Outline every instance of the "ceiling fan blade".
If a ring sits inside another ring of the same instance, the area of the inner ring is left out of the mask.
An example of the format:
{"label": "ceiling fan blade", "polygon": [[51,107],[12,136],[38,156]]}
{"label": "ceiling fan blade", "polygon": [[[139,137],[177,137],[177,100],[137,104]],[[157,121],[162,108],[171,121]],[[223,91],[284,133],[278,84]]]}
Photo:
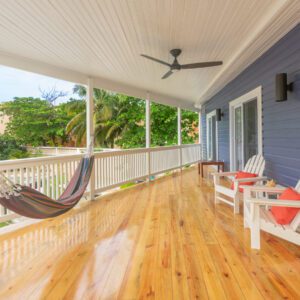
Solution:
{"label": "ceiling fan blade", "polygon": [[164,75],[163,76],[161,79],[165,79],[172,75],[174,73],[170,70]]}
{"label": "ceiling fan blade", "polygon": [[213,61],[211,62],[205,62],[197,63],[187,64],[181,65],[181,69],[187,69],[200,68],[211,67],[221,65],[224,63],[221,61]]}
{"label": "ceiling fan blade", "polygon": [[168,63],[158,59],[152,57],[144,54],[141,54],[141,56],[151,60],[159,63],[170,67],[171,65]]}

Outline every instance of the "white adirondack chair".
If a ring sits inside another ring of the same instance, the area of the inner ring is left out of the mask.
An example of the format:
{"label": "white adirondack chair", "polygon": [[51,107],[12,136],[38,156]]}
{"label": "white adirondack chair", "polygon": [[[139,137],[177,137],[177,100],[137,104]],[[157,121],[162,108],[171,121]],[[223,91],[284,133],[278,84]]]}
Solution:
{"label": "white adirondack chair", "polygon": [[[241,198],[242,200],[241,194],[239,190],[239,183],[241,184],[244,182],[252,182],[257,183],[267,179],[267,178],[262,176],[264,171],[265,165],[265,161],[262,155],[255,155],[250,158],[247,163],[243,171],[246,172],[253,173],[258,175],[258,177],[251,178],[235,179],[234,177],[238,172],[229,172],[213,173],[214,178],[215,196],[215,203],[218,203],[220,201],[224,202],[234,207],[234,213],[239,213],[239,202]],[[234,183],[234,188],[233,190],[230,188],[220,184],[220,177],[229,177]],[[232,201],[226,199],[222,196],[220,194],[224,195],[232,199]]]}
{"label": "white adirondack chair", "polygon": [[[296,231],[300,226],[300,211],[289,225],[281,225],[277,223],[270,210],[270,207],[275,206],[291,207],[300,208],[300,201],[290,200],[282,200],[270,199],[270,194],[272,197],[280,195],[285,189],[284,187],[276,188],[270,188],[262,186],[247,186],[244,190],[244,226],[250,228],[251,232],[251,248],[256,249],[260,249],[260,230],[265,231],[295,244],[300,245],[300,233]],[[295,188],[300,193],[300,179]]]}

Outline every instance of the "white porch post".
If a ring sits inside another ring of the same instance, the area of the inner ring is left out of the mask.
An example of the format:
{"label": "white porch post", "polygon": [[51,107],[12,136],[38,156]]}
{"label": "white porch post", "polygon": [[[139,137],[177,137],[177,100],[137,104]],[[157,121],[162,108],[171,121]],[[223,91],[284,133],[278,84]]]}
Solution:
{"label": "white porch post", "polygon": [[203,151],[201,143],[202,137],[202,128],[201,123],[202,119],[201,115],[201,111],[199,111],[198,114],[198,143],[200,148],[199,152],[200,150],[200,157],[201,161],[203,157]]}
{"label": "white porch post", "polygon": [[182,150],[181,146],[182,144],[182,140],[181,123],[181,109],[179,106],[177,109],[177,134],[178,138],[179,154],[179,163],[180,169],[182,166]]}
{"label": "white porch post", "polygon": [[202,111],[198,112],[198,143],[201,144],[202,133],[201,118],[201,112]]}
{"label": "white porch post", "polygon": [[[93,89],[94,87],[92,78],[88,78],[87,86],[86,101],[86,144],[87,150],[92,144],[92,150],[91,148],[92,155],[94,152],[94,125],[93,120],[94,110]],[[90,194],[89,196],[92,201],[94,199],[95,191],[95,168],[92,169],[89,186],[90,188]]]}
{"label": "white porch post", "polygon": [[147,157],[147,168],[149,180],[150,182],[151,170],[151,157],[150,153],[151,141],[151,104],[150,97],[149,93],[147,93],[146,102],[146,125],[146,147],[148,152]]}

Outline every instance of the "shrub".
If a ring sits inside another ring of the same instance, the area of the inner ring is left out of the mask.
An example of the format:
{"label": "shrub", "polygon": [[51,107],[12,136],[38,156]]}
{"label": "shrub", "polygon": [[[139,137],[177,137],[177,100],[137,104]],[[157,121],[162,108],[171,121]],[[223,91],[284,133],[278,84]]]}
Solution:
{"label": "shrub", "polygon": [[17,159],[21,158],[25,158],[29,156],[29,154],[26,149],[26,148],[20,145],[18,141],[14,138],[8,135],[4,134],[5,135],[0,135],[0,160]]}

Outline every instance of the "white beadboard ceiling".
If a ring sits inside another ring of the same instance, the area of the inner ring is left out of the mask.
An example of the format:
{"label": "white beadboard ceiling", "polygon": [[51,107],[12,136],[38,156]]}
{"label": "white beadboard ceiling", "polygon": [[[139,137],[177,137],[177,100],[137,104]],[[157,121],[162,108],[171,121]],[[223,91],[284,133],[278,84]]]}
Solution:
{"label": "white beadboard ceiling", "polygon": [[[145,98],[148,91],[152,100],[191,109],[205,101],[219,90],[299,22],[299,0],[80,0],[0,0],[0,64],[7,65],[79,83],[86,83],[87,77],[93,77],[96,86]],[[180,63],[188,63],[217,60],[223,60],[223,66],[201,69],[183,70],[162,81],[161,76],[168,71],[167,67],[145,59],[139,55],[144,53],[172,63],[172,58],[168,51],[173,48],[181,48],[183,52],[178,59]]]}

